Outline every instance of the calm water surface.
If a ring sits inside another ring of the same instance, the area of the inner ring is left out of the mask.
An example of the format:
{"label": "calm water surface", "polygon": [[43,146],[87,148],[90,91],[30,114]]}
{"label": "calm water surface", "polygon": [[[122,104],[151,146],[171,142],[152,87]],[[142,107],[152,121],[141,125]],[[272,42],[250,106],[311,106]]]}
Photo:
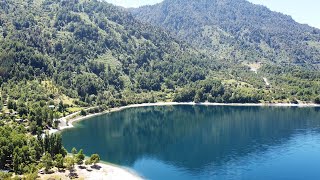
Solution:
{"label": "calm water surface", "polygon": [[166,180],[175,179],[179,180],[198,179],[267,179],[320,179],[320,108],[257,107],[192,106],[162,106],[158,107],[146,107],[127,109],[123,111],[100,116],[77,123],[76,128],[63,131],[63,144],[70,151],[72,147],[81,148],[88,154],[98,153],[103,160],[131,168],[146,179]]}

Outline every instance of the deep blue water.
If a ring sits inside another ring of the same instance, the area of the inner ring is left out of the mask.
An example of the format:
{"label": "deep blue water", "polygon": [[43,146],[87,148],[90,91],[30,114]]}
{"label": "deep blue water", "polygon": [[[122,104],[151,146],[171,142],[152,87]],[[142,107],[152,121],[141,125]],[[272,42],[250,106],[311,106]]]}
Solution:
{"label": "deep blue water", "polygon": [[131,168],[146,179],[166,180],[175,179],[179,180],[198,179],[251,179],[255,180],[286,179],[320,179],[320,108],[274,107],[246,107],[212,106],[162,106],[158,107],[149,107],[133,108],[122,111],[104,115],[77,123],[76,128],[63,131],[63,144],[70,151],[72,147],[83,148],[86,154],[98,153],[103,160]]}

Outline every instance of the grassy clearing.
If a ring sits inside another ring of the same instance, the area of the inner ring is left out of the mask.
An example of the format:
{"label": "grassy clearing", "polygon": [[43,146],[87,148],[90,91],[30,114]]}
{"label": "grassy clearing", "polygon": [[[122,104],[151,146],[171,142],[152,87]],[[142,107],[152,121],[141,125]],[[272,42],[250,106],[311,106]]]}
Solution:
{"label": "grassy clearing", "polygon": [[77,107],[69,107],[68,109],[67,107],[67,111],[71,113],[77,112],[82,110],[83,109],[85,108]]}

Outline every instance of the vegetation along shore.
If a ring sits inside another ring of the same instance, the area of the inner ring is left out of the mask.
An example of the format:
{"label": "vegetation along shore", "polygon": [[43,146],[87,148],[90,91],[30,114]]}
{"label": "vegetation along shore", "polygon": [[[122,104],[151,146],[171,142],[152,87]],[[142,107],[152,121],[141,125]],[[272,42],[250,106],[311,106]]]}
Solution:
{"label": "vegetation along shore", "polygon": [[75,171],[86,179],[95,179],[99,176],[117,179],[138,178],[135,174],[118,167],[97,163],[96,155],[90,156],[86,166],[83,151],[69,154],[62,144],[62,138],[58,131],[72,127],[74,122],[105,113],[112,112],[134,107],[172,105],[283,106],[318,107],[320,103],[320,30],[294,21],[291,17],[271,11],[265,7],[255,5],[245,0],[209,0],[205,1],[183,0],[166,0],[153,6],[134,8],[122,8],[100,0],[0,0],[0,179],[9,179],[13,177],[23,179],[45,178],[50,173],[64,175],[62,171],[68,169],[67,173],[69,180]]}

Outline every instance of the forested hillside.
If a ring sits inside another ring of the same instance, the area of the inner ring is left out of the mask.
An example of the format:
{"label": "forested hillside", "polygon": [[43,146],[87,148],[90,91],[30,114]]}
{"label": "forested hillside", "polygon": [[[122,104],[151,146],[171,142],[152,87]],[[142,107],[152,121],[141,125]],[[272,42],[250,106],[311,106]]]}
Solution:
{"label": "forested hillside", "polygon": [[165,32],[147,25],[138,22],[128,13],[118,8],[104,2],[85,0],[7,0],[0,2],[0,130],[0,179],[9,179],[11,174],[2,173],[3,169],[14,171],[16,175],[27,174],[26,179],[35,179],[33,174],[37,175],[38,169],[52,167],[54,161],[55,166],[60,167],[66,152],[61,145],[61,137],[56,135],[41,137],[45,130],[57,128],[60,118],[73,112],[82,110],[86,107],[91,107],[90,112],[97,112],[105,110],[109,107],[119,106],[133,103],[152,102],[165,98],[166,90],[172,94],[176,87],[182,87],[190,83],[205,79],[211,70],[217,70],[223,67],[217,62],[187,45],[176,40]]}
{"label": "forested hillside", "polygon": [[269,62],[286,64],[291,63],[305,66],[311,68],[319,68],[320,58],[320,30],[296,22],[290,17],[279,13],[273,12],[263,6],[253,4],[245,0],[164,0],[163,2],[152,6],[146,6],[136,9],[130,10],[137,19],[166,29],[181,40],[184,40],[197,47],[199,46],[219,59],[239,62],[250,61]]}
{"label": "forested hillside", "polygon": [[[60,118],[72,113],[81,111],[81,115],[103,111],[111,107],[121,106],[130,104],[163,101],[241,103],[271,103],[284,102],[293,103],[320,102],[320,72],[314,68],[319,61],[319,30],[295,23],[288,17],[273,13],[262,7],[238,0],[236,7],[231,0],[209,1],[166,1],[160,5],[145,7],[134,11],[136,16],[142,18],[145,22],[136,19],[126,10],[99,0],[6,0],[0,2],[0,163],[0,169],[13,170],[16,174],[37,173],[39,163],[46,164],[47,160],[61,162],[66,153],[61,144],[61,137],[56,135],[42,137],[44,131],[58,127]],[[306,67],[289,64],[285,67],[280,63],[273,62],[291,62],[304,64]],[[260,18],[270,16],[274,18],[267,23]],[[0,179],[4,179],[11,175],[0,172]],[[165,28],[148,25],[148,21]],[[214,12],[215,6],[226,7],[218,10]],[[251,6],[258,8],[252,12]],[[250,23],[252,19],[258,24]]]}
{"label": "forested hillside", "polygon": [[1,82],[28,80],[51,81],[55,86],[59,86],[59,92],[73,98],[77,98],[88,103],[95,101],[102,103],[121,96],[119,92],[126,90],[140,93],[144,91],[159,91],[165,83],[171,81],[175,84],[182,85],[204,79],[209,69],[219,68],[217,63],[184,44],[172,38],[165,32],[138,22],[129,14],[107,3],[95,1],[80,1],[76,0],[66,1],[52,0],[16,1],[11,0],[1,3],[0,39],[1,43],[0,55],[1,75]]}
{"label": "forested hillside", "polygon": [[[276,69],[274,64],[263,63],[258,75],[251,71],[246,65],[223,60],[210,55],[223,51],[227,52],[225,58],[237,51],[242,52],[242,48],[234,46],[235,51],[229,52],[227,47],[215,50],[211,49],[211,53],[205,53],[200,47],[193,47],[172,37],[169,33],[136,20],[131,14],[126,11],[105,2],[84,0],[32,0],[28,1],[18,0],[9,0],[0,4],[0,78],[2,99],[0,106],[15,104],[5,109],[19,110],[19,114],[34,117],[42,112],[36,108],[49,112],[48,106],[43,110],[43,104],[59,106],[56,116],[62,115],[68,106],[87,106],[94,105],[117,106],[135,103],[159,101],[191,101],[236,102],[282,101],[291,98],[307,101],[313,101],[318,94],[319,80],[319,72],[291,66],[292,71],[287,69]],[[214,5],[209,5],[211,1],[188,2],[184,1],[166,1],[161,4],[145,8],[168,7],[174,16],[165,20],[180,22],[173,29],[179,30],[183,27],[188,30],[190,36],[198,23],[214,22],[215,16],[203,16],[203,8],[209,8],[207,14],[214,13]],[[318,37],[318,30],[292,22],[295,26],[303,29],[291,28],[299,37],[311,32],[310,41]],[[174,13],[172,8],[180,6],[184,8],[196,8],[197,11],[191,9],[178,20],[173,17],[178,16],[180,11]],[[212,1],[221,7],[230,8],[227,4],[233,7],[234,2],[228,1]],[[229,22],[230,28],[224,33],[238,33],[243,31],[234,29],[231,22],[225,16],[225,23]],[[248,14],[234,17],[243,23],[243,18],[252,19],[256,16]],[[265,12],[274,15],[263,7],[257,6],[256,14]],[[272,86],[267,86],[263,80],[263,76],[270,78]],[[239,0],[239,8],[232,8],[241,11],[242,5],[254,6]],[[283,24],[279,29],[290,27],[290,24]],[[309,56],[316,57],[319,53],[308,53]],[[194,18],[187,21],[183,19],[188,16]],[[246,36],[231,35],[240,39]],[[277,59],[283,56],[272,53]],[[308,62],[315,62],[318,60],[310,58]],[[287,40],[291,43],[297,44],[303,41],[292,42]],[[273,75],[280,71],[279,77]],[[311,87],[306,90],[300,87]],[[285,19],[289,18],[275,14]],[[196,23],[191,26],[188,22]],[[248,28],[256,25],[244,26]],[[52,126],[52,121],[47,123]],[[241,56],[245,54],[235,53]],[[38,125],[43,124],[39,120]],[[313,50],[318,51],[318,47]],[[251,51],[254,55],[256,51]],[[198,20],[204,18],[207,20]]]}
{"label": "forested hillside", "polygon": [[46,129],[57,128],[59,122],[57,119],[87,107],[96,107],[92,112],[102,111],[110,107],[120,106],[135,103],[162,101],[172,101],[177,90],[205,79],[214,71],[219,71],[227,67],[193,48],[174,39],[166,32],[139,22],[124,10],[104,2],[85,0],[80,1],[76,0],[65,1],[57,0],[32,0],[28,1],[20,0],[9,0],[0,2],[0,108],[0,126],[7,125],[14,127],[20,124],[24,125],[28,133],[40,135]]}
{"label": "forested hillside", "polygon": [[[252,72],[247,65],[230,61],[229,55],[236,54],[243,57],[243,48],[235,46],[244,36],[235,34],[231,37],[238,38],[231,52],[229,48],[212,49],[207,53],[200,47],[193,47],[180,40],[176,40],[170,33],[138,21],[128,12],[105,2],[84,0],[32,0],[28,1],[18,0],[9,0],[0,3],[0,71],[1,95],[0,108],[6,111],[17,111],[20,117],[28,117],[32,121],[31,132],[35,133],[40,130],[37,126],[54,126],[53,119],[74,111],[75,107],[94,106],[114,107],[128,104],[159,101],[181,101],[242,102],[279,102],[314,101],[319,93],[319,72],[300,67],[290,66],[280,69],[269,61],[262,62],[261,67],[257,73]],[[249,12],[252,5],[239,0],[239,8],[233,8],[235,2],[223,1],[208,1],[191,2],[183,4],[188,1],[166,1],[159,5],[146,7],[146,9],[164,7],[171,9],[165,12],[173,14],[165,20],[180,23],[170,30],[188,29],[185,33],[193,37],[196,25],[207,22],[215,22],[213,14],[214,4],[242,12],[241,8],[246,4]],[[275,14],[302,29],[290,28],[300,36],[311,34],[308,41],[316,43],[318,36],[318,30],[289,21],[290,18]],[[256,16],[248,14],[239,17],[239,23],[232,23],[225,17],[225,26],[230,28],[223,33],[240,33],[241,29],[233,29],[235,24],[240,25],[244,18],[252,19]],[[225,52],[225,62],[211,54],[219,54],[221,50]],[[274,14],[262,7],[258,6],[257,13]],[[291,27],[290,24],[282,24],[278,33],[283,32],[284,27]],[[192,8],[187,13],[181,14],[183,8]],[[289,43],[298,44],[304,41],[297,39]],[[278,53],[270,53],[276,58],[283,58]],[[315,57],[320,54],[309,52],[309,57]],[[248,24],[242,27],[251,28],[257,25]],[[202,16],[205,8],[209,8],[206,16]],[[263,77],[270,80],[271,85],[264,82]],[[177,8],[182,7],[175,14],[172,8]],[[260,32],[276,32],[271,29]],[[249,47],[260,48],[253,43]],[[289,52],[279,47],[274,49]],[[311,58],[309,63],[318,61]],[[186,22],[185,17],[193,17]],[[180,20],[174,18],[180,14]],[[277,39],[279,36],[268,35]],[[150,19],[158,17],[150,15]],[[196,23],[191,26],[188,22]],[[256,51],[249,52],[257,55]],[[56,107],[52,110],[49,105]],[[318,47],[312,50],[319,51]],[[261,35],[260,42],[264,39]],[[221,47],[220,41],[217,47]]]}

